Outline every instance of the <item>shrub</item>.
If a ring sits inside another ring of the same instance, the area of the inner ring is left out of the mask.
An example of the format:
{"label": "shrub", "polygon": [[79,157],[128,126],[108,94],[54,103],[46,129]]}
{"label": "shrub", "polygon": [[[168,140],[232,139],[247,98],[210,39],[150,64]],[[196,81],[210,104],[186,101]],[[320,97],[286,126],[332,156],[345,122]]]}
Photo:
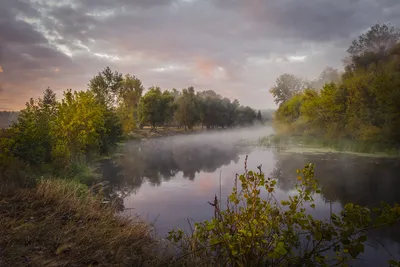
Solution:
{"label": "shrub", "polygon": [[397,205],[393,207],[386,205],[372,214],[370,209],[349,203],[344,208],[340,214],[332,214],[331,221],[325,220],[318,220],[308,213],[306,208],[315,209],[313,195],[319,193],[314,175],[314,164],[307,164],[303,169],[298,171],[297,195],[279,203],[274,194],[277,180],[265,177],[260,166],[258,172],[248,171],[245,166],[246,172],[235,179],[235,186],[227,202],[226,208],[222,209],[216,196],[213,204],[214,208],[214,215],[213,220],[195,223],[194,231],[187,237],[181,229],[170,231],[168,239],[179,245],[184,255],[190,255],[192,260],[205,262],[213,266],[317,266],[340,265],[357,256],[364,251],[364,244],[367,239],[367,231],[372,228],[383,226],[398,220],[400,216],[400,209]]}

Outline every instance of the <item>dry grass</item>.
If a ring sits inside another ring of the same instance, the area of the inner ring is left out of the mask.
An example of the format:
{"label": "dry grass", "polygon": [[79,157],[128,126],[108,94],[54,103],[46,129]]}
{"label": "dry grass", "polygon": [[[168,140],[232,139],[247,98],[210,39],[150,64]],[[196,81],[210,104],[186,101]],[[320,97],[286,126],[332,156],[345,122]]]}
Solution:
{"label": "dry grass", "polygon": [[32,189],[17,189],[11,194],[0,196],[0,266],[139,266],[155,266],[158,261],[156,251],[157,243],[151,234],[152,230],[150,226],[138,218],[124,218],[116,216],[114,211],[110,206],[106,206],[97,198],[91,195],[85,186],[77,183],[60,180],[44,180]]}

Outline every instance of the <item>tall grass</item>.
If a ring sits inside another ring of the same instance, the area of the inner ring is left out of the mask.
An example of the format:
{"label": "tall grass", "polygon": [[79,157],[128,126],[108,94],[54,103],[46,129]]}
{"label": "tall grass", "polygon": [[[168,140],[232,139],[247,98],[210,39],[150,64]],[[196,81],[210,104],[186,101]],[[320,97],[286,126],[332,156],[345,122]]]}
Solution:
{"label": "tall grass", "polygon": [[66,165],[59,169],[57,173],[57,177],[64,179],[73,180],[85,184],[91,184],[100,179],[100,174],[98,173],[95,165],[89,163],[85,160],[81,158],[77,158],[72,161],[68,162]]}
{"label": "tall grass", "polygon": [[111,206],[102,204],[98,196],[91,194],[87,186],[74,181],[58,180],[42,180],[34,189],[15,189],[13,195],[3,196],[0,202],[0,247],[1,255],[0,266],[154,266],[158,261],[155,253],[156,241],[152,236],[152,228],[146,223],[138,218],[129,218],[117,216]]}

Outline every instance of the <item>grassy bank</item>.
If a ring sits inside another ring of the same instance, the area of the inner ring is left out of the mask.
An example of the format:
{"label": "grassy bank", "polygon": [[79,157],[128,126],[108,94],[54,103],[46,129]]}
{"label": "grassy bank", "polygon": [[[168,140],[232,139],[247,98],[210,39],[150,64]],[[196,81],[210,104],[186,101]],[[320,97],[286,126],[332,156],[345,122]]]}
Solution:
{"label": "grassy bank", "polygon": [[152,127],[145,127],[141,129],[136,129],[126,138],[129,139],[144,139],[162,137],[177,135],[186,134],[190,134],[199,132],[204,131],[207,129],[199,127],[195,127],[192,129],[186,129],[183,127],[158,127],[155,129],[150,128]]}
{"label": "grassy bank", "polygon": [[154,266],[158,261],[155,251],[157,244],[156,240],[151,236],[152,228],[146,223],[138,218],[125,218],[117,216],[112,205],[106,205],[85,186],[77,182],[61,180],[43,180],[32,188],[18,189],[1,193],[0,210],[0,260],[0,266]]}
{"label": "grassy bank", "polygon": [[272,135],[259,139],[259,144],[263,146],[278,148],[281,151],[293,153],[339,153],[354,154],[366,156],[393,157],[400,157],[400,150],[392,144],[384,143],[375,143],[351,140],[330,139],[307,136]]}
{"label": "grassy bank", "polygon": [[232,129],[239,129],[237,128],[213,128],[207,129],[206,127],[196,126],[191,129],[186,128],[182,127],[158,127],[155,129],[150,128],[152,127],[145,127],[141,129],[135,129],[131,134],[126,137],[126,139],[130,140],[131,139],[143,139],[163,137],[178,135],[182,135],[193,134],[203,132],[209,132],[224,131]]}

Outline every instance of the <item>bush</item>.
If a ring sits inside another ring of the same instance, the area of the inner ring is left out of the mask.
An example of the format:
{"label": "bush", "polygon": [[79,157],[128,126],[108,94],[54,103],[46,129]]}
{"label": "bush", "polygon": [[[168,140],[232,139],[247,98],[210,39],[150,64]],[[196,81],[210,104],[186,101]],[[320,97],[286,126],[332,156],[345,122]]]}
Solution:
{"label": "bush", "polygon": [[260,166],[258,172],[248,171],[246,167],[247,163],[246,159],[244,174],[237,176],[233,190],[229,198],[225,209],[222,209],[219,201],[216,196],[214,202],[214,216],[212,220],[196,223],[194,230],[190,235],[185,235],[183,231],[179,229],[171,231],[168,238],[179,246],[186,258],[212,266],[318,266],[339,265],[355,258],[364,251],[364,244],[367,239],[367,231],[372,228],[384,226],[400,219],[400,206],[384,206],[373,214],[368,208],[348,203],[340,214],[332,214],[331,221],[315,219],[307,212],[307,208],[314,209],[313,195],[319,193],[314,175],[314,164],[307,164],[303,169],[298,171],[297,195],[279,203],[274,194],[277,180],[265,177]]}
{"label": "bush", "polygon": [[69,162],[67,165],[60,169],[56,176],[60,178],[73,180],[84,184],[90,184],[99,179],[99,175],[96,171],[93,166],[89,165],[89,164],[86,160],[82,158],[77,159]]}
{"label": "bush", "polygon": [[31,169],[27,164],[15,158],[8,156],[4,154],[0,154],[0,193],[7,193],[5,192],[11,193],[13,189],[21,187],[33,187],[36,183],[36,178]]}

